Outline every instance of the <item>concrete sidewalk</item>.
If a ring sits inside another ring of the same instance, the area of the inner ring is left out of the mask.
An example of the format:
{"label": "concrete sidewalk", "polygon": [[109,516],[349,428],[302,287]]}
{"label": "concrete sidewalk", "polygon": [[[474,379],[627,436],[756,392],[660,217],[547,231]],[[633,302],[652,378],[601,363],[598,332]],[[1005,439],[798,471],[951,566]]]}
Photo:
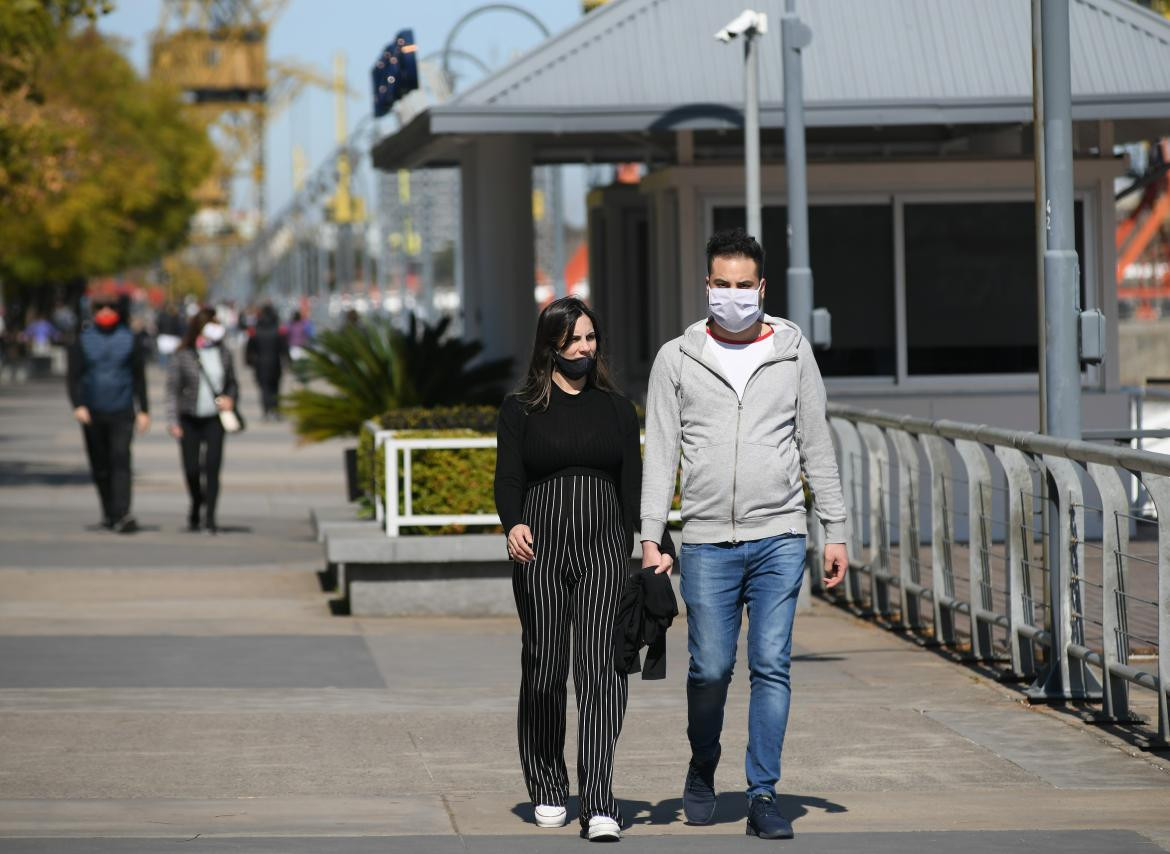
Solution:
{"label": "concrete sidewalk", "polygon": [[[294,450],[286,427],[252,420],[251,438],[229,447],[224,509],[248,529],[214,539],[180,534],[185,509],[174,445],[157,430],[136,445],[139,516],[156,529],[136,539],[85,530],[97,515],[76,429],[51,388],[0,391],[0,852],[157,852],[178,847],[196,852],[508,852],[581,850],[575,825],[549,832],[532,826],[514,743],[520,633],[515,620],[333,618],[313,572],[320,549],[308,527],[305,508],[341,494],[340,452],[335,446]],[[1165,761],[1136,751],[1065,713],[1024,706],[1015,690],[995,683],[819,602],[796,625],[793,710],[784,759],[782,807],[799,834],[784,850],[804,852],[1132,852],[1170,850],[1170,775]],[[669,634],[668,678],[661,682],[634,681],[615,771],[615,789],[629,825],[623,847],[644,852],[722,852],[770,845],[744,836],[743,759],[748,687],[742,653],[728,708],[717,824],[702,829],[681,823],[679,798],[685,765],[685,623]],[[572,715],[567,756],[576,755]]]}

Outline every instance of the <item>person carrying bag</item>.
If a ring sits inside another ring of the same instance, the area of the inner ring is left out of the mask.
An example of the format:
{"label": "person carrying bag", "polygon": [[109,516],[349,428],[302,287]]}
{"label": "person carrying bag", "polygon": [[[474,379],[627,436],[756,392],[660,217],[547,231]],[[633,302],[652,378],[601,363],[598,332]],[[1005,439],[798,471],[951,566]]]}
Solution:
{"label": "person carrying bag", "polygon": [[216,511],[219,493],[219,476],[222,465],[224,435],[241,431],[244,425],[237,408],[239,392],[232,355],[223,345],[225,328],[217,322],[214,308],[203,308],[192,319],[181,346],[172,362],[167,381],[169,433],[180,442],[181,457],[190,500],[187,530],[198,531],[202,525],[211,534],[217,533]]}

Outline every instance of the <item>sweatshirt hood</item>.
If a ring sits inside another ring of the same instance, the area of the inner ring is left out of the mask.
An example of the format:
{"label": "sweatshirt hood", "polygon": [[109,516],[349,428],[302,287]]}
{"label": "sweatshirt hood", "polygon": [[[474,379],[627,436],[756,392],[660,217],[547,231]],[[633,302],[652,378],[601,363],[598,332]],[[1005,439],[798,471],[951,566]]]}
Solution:
{"label": "sweatshirt hood", "polygon": [[[773,358],[778,359],[790,358],[796,354],[802,339],[802,333],[797,325],[786,319],[764,314],[762,321],[773,329]],[[707,338],[707,318],[692,324],[683,333],[681,346],[684,352],[699,360]]]}

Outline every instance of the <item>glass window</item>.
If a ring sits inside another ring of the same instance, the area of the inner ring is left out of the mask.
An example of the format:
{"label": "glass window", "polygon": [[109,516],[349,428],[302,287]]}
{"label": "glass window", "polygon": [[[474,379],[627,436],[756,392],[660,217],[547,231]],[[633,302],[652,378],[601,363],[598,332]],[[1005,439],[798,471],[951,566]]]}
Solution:
{"label": "glass window", "polygon": [[[908,372],[912,375],[1035,373],[1038,369],[1038,329],[1035,240],[1032,202],[972,202],[964,203],[907,203],[904,208]],[[1077,252],[1083,260],[1083,205],[1076,203]]]}
{"label": "glass window", "polygon": [[[809,212],[810,252],[814,281],[814,305],[827,308],[832,315],[832,347],[814,352],[824,376],[892,376],[896,373],[893,213],[890,204],[865,205],[812,205]],[[768,205],[762,210],[763,242],[766,251],[765,274],[766,281],[765,308],[769,314],[786,317],[786,271],[788,260],[786,207]],[[744,207],[722,206],[713,209],[715,230],[745,225]]]}

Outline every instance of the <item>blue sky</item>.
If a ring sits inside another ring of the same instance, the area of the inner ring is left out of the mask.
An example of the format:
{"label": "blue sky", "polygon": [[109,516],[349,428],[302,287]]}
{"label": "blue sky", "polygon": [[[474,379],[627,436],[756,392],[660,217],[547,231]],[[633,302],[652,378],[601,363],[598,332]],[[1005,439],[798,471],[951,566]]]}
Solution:
{"label": "blue sky", "polygon": [[[452,26],[466,13],[485,4],[482,0],[438,0],[403,2],[388,0],[291,0],[269,33],[269,55],[271,59],[292,60],[331,74],[336,52],[346,53],[350,88],[361,95],[350,99],[347,116],[351,127],[370,111],[369,69],[382,48],[401,29],[411,27],[423,56],[441,48]],[[270,215],[284,206],[291,194],[291,151],[294,143],[305,148],[311,170],[334,146],[334,114],[333,95],[311,87],[281,116],[269,124],[266,146],[268,211]],[[498,67],[543,39],[537,28],[518,14],[494,12],[477,17],[460,30],[455,46],[472,53],[492,67]],[[147,70],[150,35],[159,25],[162,0],[115,0],[115,11],[99,20],[99,30],[126,40],[129,55],[143,74]],[[521,0],[519,4],[537,16],[554,33],[566,28],[582,15],[580,0]],[[569,203],[570,220],[580,220],[584,202],[574,198]],[[468,75],[461,88],[480,73],[467,63],[455,67]]]}

